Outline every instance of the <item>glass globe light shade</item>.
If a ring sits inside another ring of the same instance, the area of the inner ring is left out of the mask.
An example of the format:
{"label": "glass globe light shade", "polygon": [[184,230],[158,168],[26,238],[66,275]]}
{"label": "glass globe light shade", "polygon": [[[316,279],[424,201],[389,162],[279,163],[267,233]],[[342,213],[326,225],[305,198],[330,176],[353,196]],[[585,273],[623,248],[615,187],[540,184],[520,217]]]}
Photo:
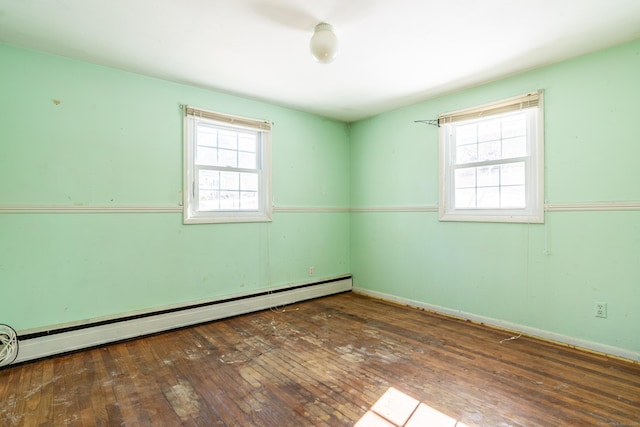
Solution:
{"label": "glass globe light shade", "polygon": [[333,61],[337,55],[338,51],[338,43],[336,35],[333,33],[333,29],[331,25],[325,23],[321,23],[315,26],[314,33],[310,41],[310,48],[312,55],[315,59],[317,61],[321,63],[329,63]]}

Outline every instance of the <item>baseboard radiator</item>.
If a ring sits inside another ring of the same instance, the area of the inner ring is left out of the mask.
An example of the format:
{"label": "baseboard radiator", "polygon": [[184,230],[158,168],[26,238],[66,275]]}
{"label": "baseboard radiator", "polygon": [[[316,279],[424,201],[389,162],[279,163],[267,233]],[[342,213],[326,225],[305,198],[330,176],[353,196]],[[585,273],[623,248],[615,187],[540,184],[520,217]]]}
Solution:
{"label": "baseboard radiator", "polygon": [[189,305],[169,308],[78,325],[55,328],[50,330],[23,334],[18,333],[19,350],[14,364],[125,340],[238,315],[348,291],[352,289],[352,275],[344,275],[320,281],[287,286],[254,293],[235,296]]}

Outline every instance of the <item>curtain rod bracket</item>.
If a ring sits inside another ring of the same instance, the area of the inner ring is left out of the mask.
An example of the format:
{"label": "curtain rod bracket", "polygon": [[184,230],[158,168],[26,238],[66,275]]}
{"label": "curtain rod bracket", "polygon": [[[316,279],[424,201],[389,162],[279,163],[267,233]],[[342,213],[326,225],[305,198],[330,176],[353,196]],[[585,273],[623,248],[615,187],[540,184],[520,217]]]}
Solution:
{"label": "curtain rod bracket", "polygon": [[434,126],[440,127],[440,120],[438,119],[427,119],[423,120],[417,120],[413,122],[416,123],[421,123],[429,125]]}

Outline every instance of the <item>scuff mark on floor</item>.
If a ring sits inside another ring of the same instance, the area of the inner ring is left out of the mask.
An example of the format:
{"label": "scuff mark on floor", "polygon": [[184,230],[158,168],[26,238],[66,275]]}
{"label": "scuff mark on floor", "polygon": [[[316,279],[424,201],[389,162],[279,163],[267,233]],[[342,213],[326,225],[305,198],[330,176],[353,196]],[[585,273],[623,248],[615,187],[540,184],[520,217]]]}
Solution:
{"label": "scuff mark on floor", "polygon": [[189,383],[183,382],[182,381],[162,391],[163,393],[171,405],[174,411],[182,421],[197,418],[202,406],[199,395],[195,391]]}

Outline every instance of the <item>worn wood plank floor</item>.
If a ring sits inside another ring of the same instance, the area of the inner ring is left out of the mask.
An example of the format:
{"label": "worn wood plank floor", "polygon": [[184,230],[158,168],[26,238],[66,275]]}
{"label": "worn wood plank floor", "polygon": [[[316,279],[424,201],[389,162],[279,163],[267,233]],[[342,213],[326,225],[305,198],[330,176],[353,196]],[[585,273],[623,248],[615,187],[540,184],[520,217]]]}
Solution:
{"label": "worn wood plank floor", "polygon": [[347,293],[135,340],[25,364],[0,370],[0,424],[4,426],[93,426],[97,425],[276,426],[429,425],[425,420],[435,413],[440,415],[441,425],[500,426],[640,426],[640,365],[584,352],[525,337],[500,343],[509,333]]}

